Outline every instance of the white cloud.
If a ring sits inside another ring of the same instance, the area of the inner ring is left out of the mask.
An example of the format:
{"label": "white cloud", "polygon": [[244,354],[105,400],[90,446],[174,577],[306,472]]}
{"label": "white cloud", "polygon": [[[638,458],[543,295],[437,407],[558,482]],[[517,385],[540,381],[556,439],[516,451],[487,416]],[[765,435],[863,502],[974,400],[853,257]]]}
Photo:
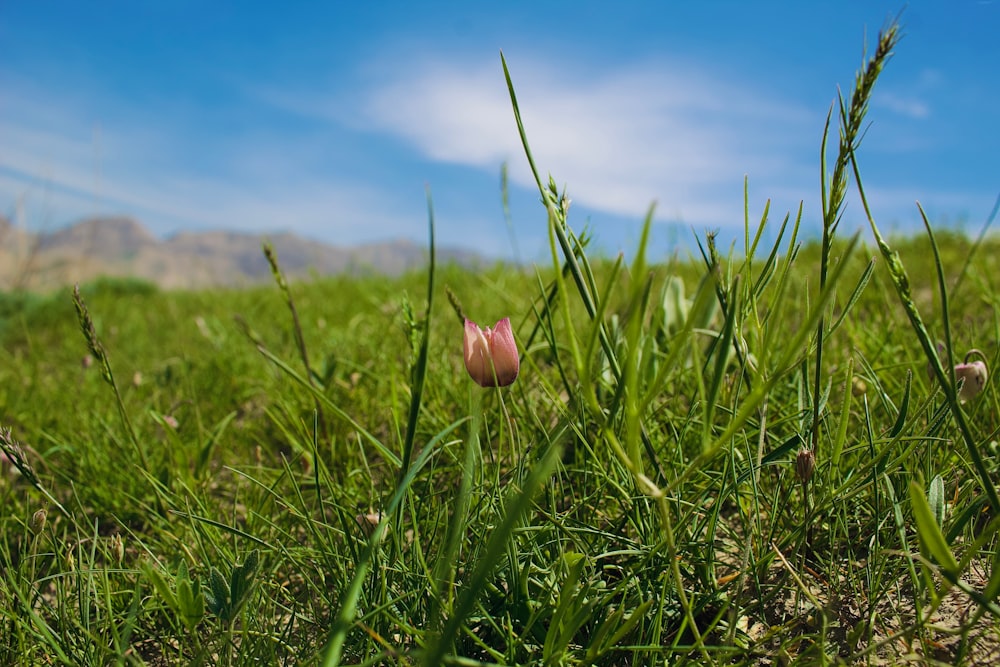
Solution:
{"label": "white cloud", "polygon": [[[768,94],[680,63],[643,64],[587,74],[512,62],[512,75],[529,142],[543,179],[551,172],[579,204],[618,215],[642,216],[655,199],[663,212],[677,213],[693,224],[720,224],[740,214],[735,222],[742,222],[742,176],[749,172],[758,183],[790,178],[795,183],[811,183],[815,177],[803,178],[789,157],[795,148],[815,142],[817,115],[794,103],[777,101]],[[494,170],[503,159],[511,161],[511,178],[522,186],[534,186],[521,149],[499,62],[480,63],[431,61],[406,67],[397,78],[389,78],[368,92],[359,125],[400,136],[431,159]]]}
{"label": "white cloud", "polygon": [[410,236],[422,233],[419,203],[411,216],[377,184],[343,178],[331,181],[327,174],[311,170],[321,149],[301,139],[262,132],[257,136],[235,133],[231,136],[189,138],[184,128],[173,127],[159,119],[121,109],[112,123],[84,98],[72,97],[73,103],[55,104],[41,90],[30,88],[11,95],[0,110],[0,202],[11,211],[20,203],[30,226],[45,230],[80,217],[98,214],[120,214],[136,216],[160,235],[179,229],[234,229],[252,231],[294,230],[303,234],[345,244],[386,236]]}
{"label": "white cloud", "polygon": [[930,108],[928,104],[922,100],[912,97],[890,93],[882,93],[875,96],[873,102],[876,106],[884,108],[901,115],[911,118],[921,120],[930,117]]}

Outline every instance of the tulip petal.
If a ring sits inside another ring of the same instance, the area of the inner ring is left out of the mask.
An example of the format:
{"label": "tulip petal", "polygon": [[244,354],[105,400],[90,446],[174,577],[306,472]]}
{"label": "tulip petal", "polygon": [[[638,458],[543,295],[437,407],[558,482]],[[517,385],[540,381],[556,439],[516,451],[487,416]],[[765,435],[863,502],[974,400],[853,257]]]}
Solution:
{"label": "tulip petal", "polygon": [[519,371],[519,354],[512,330],[509,318],[504,318],[497,322],[490,337],[490,351],[496,375],[496,385],[505,386],[512,384],[517,378]]}
{"label": "tulip petal", "polygon": [[482,386],[492,386],[492,372],[489,359],[489,344],[483,331],[477,324],[466,319],[464,331],[464,357],[466,368],[472,379]]}

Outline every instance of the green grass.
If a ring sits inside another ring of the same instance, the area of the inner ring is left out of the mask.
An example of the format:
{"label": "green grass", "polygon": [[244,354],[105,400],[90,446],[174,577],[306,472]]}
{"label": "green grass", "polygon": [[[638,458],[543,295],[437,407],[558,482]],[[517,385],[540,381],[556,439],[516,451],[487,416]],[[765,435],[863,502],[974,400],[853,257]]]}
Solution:
{"label": "green grass", "polygon": [[[961,403],[949,368],[975,347],[997,368],[998,241],[935,232],[886,242],[872,219],[874,245],[838,235],[844,196],[863,174],[863,150],[856,154],[868,97],[897,36],[890,26],[856,81],[856,92],[832,108],[828,165],[823,161],[823,238],[803,245],[797,215],[747,211],[745,244],[731,252],[702,237],[696,257],[660,263],[645,254],[646,235],[627,262],[588,256],[587,239],[570,227],[568,203],[552,181],[538,183],[553,250],[550,267],[465,269],[439,266],[400,278],[328,279],[287,285],[273,256],[277,286],[237,291],[163,292],[145,284],[107,280],[47,295],[5,294],[0,299],[0,440],[8,457],[0,487],[0,664],[319,664],[416,665],[886,664],[909,660],[980,665],[1000,653],[997,466],[998,394],[992,389]],[[520,377],[508,388],[482,389],[467,376],[462,359],[462,314],[484,325],[510,315],[522,355]],[[759,244],[766,226],[775,245]]]}

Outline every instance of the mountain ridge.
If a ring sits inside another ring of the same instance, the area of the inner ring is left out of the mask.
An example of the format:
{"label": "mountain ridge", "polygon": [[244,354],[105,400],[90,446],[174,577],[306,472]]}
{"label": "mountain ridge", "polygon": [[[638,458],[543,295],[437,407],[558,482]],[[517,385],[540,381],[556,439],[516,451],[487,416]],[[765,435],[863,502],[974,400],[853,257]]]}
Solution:
{"label": "mountain ridge", "polygon": [[[274,248],[283,271],[291,278],[347,274],[358,275],[382,274],[394,275],[423,266],[428,260],[428,249],[409,240],[402,239],[349,246],[339,246],[309,239],[287,231],[264,234],[211,229],[203,232],[181,231],[161,239],[156,237],[138,219],[122,216],[98,216],[82,219],[68,226],[49,232],[26,232],[0,215],[0,289],[43,289],[90,280],[102,276],[139,278],[169,289],[187,289],[248,286],[271,279],[271,269],[262,251],[262,244],[268,242]],[[474,252],[459,248],[437,248],[437,261],[474,266],[488,261]]]}

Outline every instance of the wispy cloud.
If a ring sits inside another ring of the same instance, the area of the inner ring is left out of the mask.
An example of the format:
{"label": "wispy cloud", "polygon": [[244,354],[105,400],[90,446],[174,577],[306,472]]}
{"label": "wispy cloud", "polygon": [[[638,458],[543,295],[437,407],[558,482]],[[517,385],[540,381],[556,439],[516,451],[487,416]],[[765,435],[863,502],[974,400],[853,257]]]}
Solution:
{"label": "wispy cloud", "polygon": [[[616,215],[641,216],[652,201],[658,200],[663,211],[695,223],[720,224],[742,210],[742,178],[747,173],[764,182],[804,183],[794,159],[795,149],[815,140],[817,114],[791,101],[776,99],[745,84],[729,81],[708,70],[691,68],[689,63],[656,62],[629,65],[603,71],[588,72],[514,59],[510,68],[532,150],[540,168],[568,184],[573,200]],[[360,125],[399,136],[431,159],[493,170],[503,160],[511,161],[514,182],[530,187],[533,183],[523,157],[499,63],[429,61],[408,66],[399,77],[385,80],[366,92]]]}
{"label": "wispy cloud", "polygon": [[0,194],[7,208],[26,205],[30,224],[41,226],[65,223],[67,219],[96,214],[125,214],[137,216],[161,234],[179,229],[210,228],[268,231],[292,229],[306,235],[347,243],[370,240],[378,236],[409,235],[421,226],[410,223],[403,207],[377,184],[345,177],[334,178],[315,167],[320,149],[302,137],[273,135],[264,129],[224,136],[200,135],[185,127],[129,109],[127,100],[102,100],[122,105],[113,119],[78,94],[72,104],[57,104],[46,91],[30,88],[13,93],[0,112],[0,133],[4,147],[0,155]]}
{"label": "wispy cloud", "polygon": [[929,104],[921,99],[902,95],[883,92],[875,97],[874,104],[893,112],[914,119],[921,120],[929,117],[931,112]]}

